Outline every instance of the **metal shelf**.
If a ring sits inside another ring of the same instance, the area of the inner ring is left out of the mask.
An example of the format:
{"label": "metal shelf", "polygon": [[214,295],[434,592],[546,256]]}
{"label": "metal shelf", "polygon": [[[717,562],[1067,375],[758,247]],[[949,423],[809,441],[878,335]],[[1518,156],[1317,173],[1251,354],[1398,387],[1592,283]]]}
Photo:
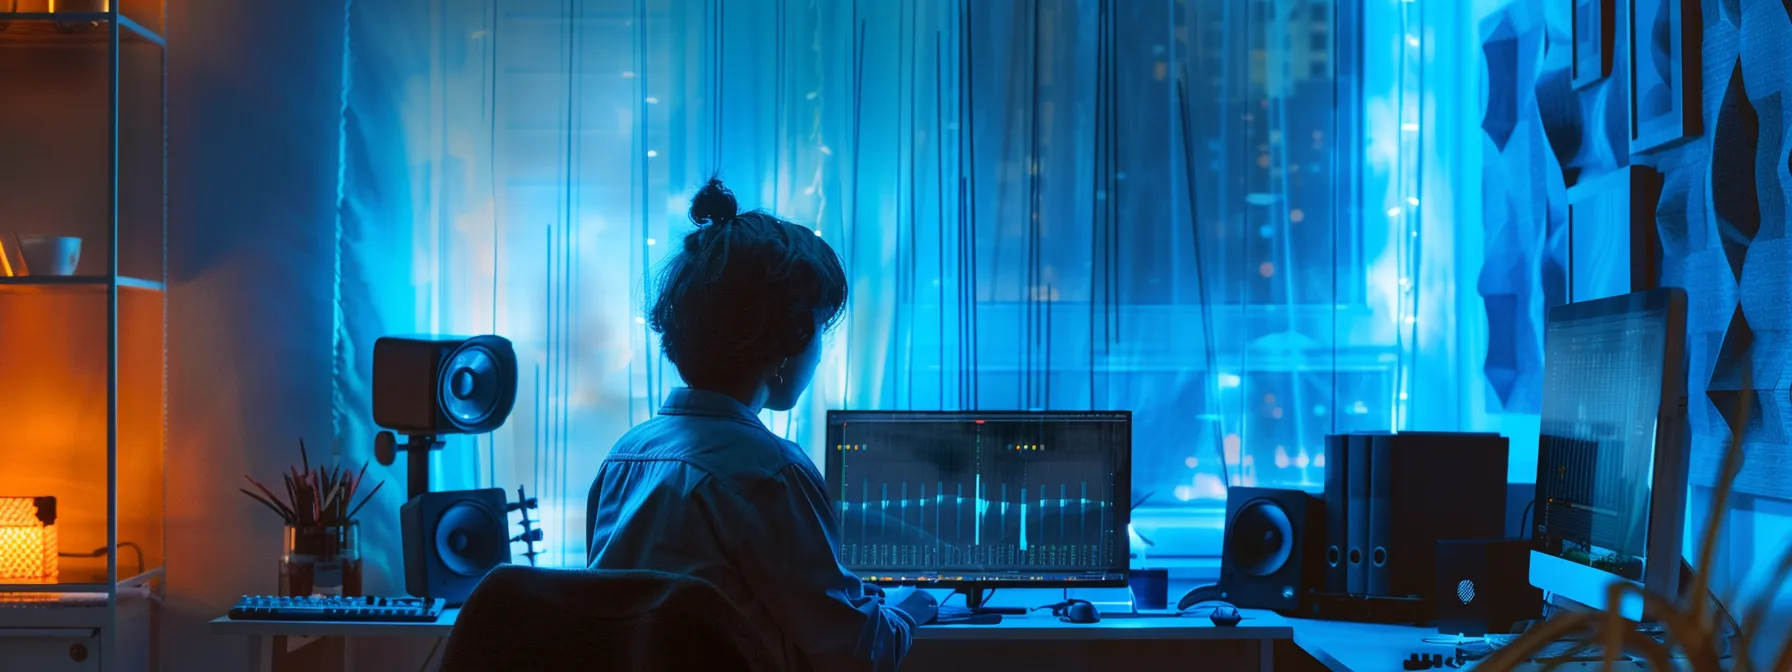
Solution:
{"label": "metal shelf", "polygon": [[126,15],[107,12],[80,12],[58,13],[30,12],[0,12],[0,23],[11,22],[15,24],[0,34],[0,43],[75,44],[91,44],[102,45],[109,41],[109,31],[100,29],[82,32],[63,32],[52,29],[55,23],[109,23],[116,17],[121,29],[120,42],[145,42],[166,48],[166,41],[164,37]]}
{"label": "metal shelf", "polygon": [[[61,291],[103,291],[109,287],[110,276],[22,276],[20,277],[0,277],[0,293],[16,292],[23,293],[43,293]],[[137,290],[152,292],[161,292],[165,290],[164,283],[150,280],[120,276],[117,280],[120,289]]]}
{"label": "metal shelf", "polygon": [[[0,416],[20,440],[65,447],[50,461],[38,460],[0,475],[0,480],[23,491],[58,495],[62,544],[80,540],[79,552],[104,544],[112,559],[63,560],[60,583],[0,583],[0,628],[95,627],[104,655],[95,659],[104,672],[153,668],[151,634],[161,627],[166,555],[166,201],[167,63],[164,0],[110,0],[111,11],[76,13],[0,13],[0,68],[7,90],[32,93],[8,109],[14,134],[6,139],[8,169],[29,179],[7,183],[7,202],[42,206],[20,215],[21,221],[49,222],[59,229],[37,233],[78,237],[110,253],[86,275],[0,277],[0,320],[13,347],[1,366],[27,403],[1,405]],[[133,540],[146,566],[141,571],[118,551]],[[65,137],[48,154],[43,139]],[[34,424],[25,421],[47,415],[63,418]]]}

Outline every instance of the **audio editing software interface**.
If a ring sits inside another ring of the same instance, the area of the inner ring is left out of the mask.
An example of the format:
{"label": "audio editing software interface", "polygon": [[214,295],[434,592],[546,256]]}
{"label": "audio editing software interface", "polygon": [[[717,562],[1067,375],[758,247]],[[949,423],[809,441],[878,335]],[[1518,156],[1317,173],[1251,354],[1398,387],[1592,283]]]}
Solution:
{"label": "audio editing software interface", "polygon": [[1539,461],[1537,531],[1545,552],[1640,582],[1645,557],[1657,413],[1661,400],[1665,311],[1592,316],[1550,324],[1546,336],[1546,367]]}
{"label": "audio editing software interface", "polygon": [[868,581],[915,582],[1111,581],[1125,578],[1128,550],[1130,413],[1033,413],[835,412],[829,412],[826,477],[840,522],[841,560]]}

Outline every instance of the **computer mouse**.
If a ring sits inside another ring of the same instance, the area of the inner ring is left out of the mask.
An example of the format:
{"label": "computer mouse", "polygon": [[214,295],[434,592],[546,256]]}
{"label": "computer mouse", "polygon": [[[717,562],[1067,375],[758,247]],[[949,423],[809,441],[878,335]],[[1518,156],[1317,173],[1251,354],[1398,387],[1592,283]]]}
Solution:
{"label": "computer mouse", "polygon": [[1233,627],[1243,620],[1236,606],[1228,602],[1212,600],[1189,605],[1190,610],[1207,610],[1207,615],[1215,626],[1224,627]]}
{"label": "computer mouse", "polygon": [[1242,617],[1236,607],[1227,604],[1223,605],[1215,606],[1209,616],[1210,620],[1215,626],[1222,627],[1233,627],[1242,621]]}
{"label": "computer mouse", "polygon": [[1089,624],[1099,622],[1101,618],[1100,613],[1092,603],[1086,600],[1078,599],[1070,599],[1065,605],[1063,611],[1063,620],[1070,623],[1081,624]]}

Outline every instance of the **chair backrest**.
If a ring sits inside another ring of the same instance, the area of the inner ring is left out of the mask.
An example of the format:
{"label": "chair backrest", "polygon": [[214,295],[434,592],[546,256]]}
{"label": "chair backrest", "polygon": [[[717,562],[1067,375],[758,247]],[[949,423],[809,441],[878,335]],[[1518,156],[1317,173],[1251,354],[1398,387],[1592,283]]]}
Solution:
{"label": "chair backrest", "polygon": [[442,672],[470,672],[532,670],[778,670],[777,665],[754,627],[712,584],[697,578],[654,571],[617,571],[534,568],[506,565],[489,572],[464,604],[446,644]]}

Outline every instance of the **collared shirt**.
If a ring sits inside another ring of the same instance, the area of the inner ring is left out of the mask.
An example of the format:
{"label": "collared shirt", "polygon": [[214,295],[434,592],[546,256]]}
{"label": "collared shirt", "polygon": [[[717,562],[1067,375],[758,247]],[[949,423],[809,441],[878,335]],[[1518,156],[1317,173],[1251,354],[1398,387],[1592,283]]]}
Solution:
{"label": "collared shirt", "polygon": [[605,459],[588,497],[589,568],[598,569],[650,569],[696,576],[712,583],[751,619],[772,652],[789,669],[894,671],[909,648],[914,620],[882,599],[839,563],[837,525],[818,470],[800,447],[771,433],[745,405],[725,394],[680,388],[671,393],[659,416],[630,430]]}

